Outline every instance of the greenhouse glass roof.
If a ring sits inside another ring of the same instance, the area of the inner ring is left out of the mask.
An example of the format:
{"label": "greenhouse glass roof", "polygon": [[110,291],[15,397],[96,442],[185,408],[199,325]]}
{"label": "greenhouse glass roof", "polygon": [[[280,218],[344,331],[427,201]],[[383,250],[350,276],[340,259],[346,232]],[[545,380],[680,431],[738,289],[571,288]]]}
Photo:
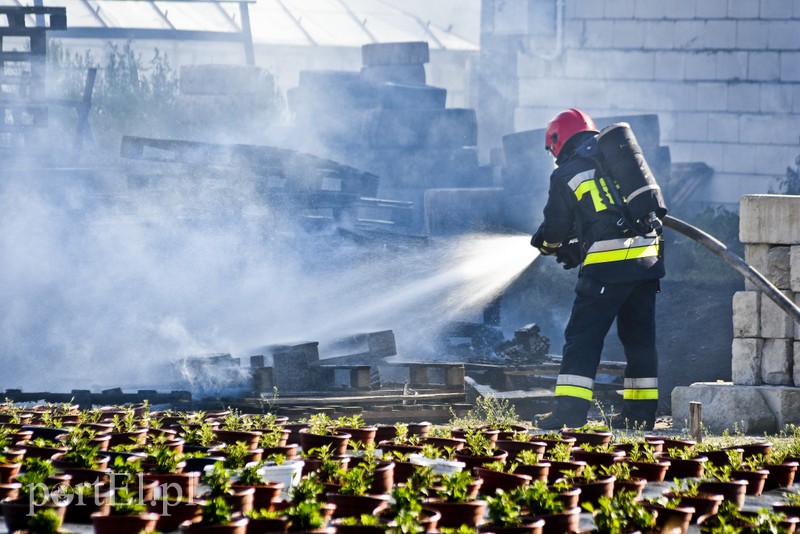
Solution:
{"label": "greenhouse glass roof", "polygon": [[478,50],[480,17],[480,0],[218,0],[0,0],[0,6],[38,6],[67,8],[67,37],[187,39],[237,40],[237,36],[247,31],[247,25],[241,23],[248,18],[253,44],[299,45],[304,46],[357,46],[376,42],[427,41],[432,49],[465,50]]}

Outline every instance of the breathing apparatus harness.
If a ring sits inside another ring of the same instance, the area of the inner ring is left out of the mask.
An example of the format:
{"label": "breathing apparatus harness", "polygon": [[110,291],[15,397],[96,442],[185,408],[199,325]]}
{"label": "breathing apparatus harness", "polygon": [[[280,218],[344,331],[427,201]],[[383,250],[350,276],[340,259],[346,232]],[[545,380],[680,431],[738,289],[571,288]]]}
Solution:
{"label": "breathing apparatus harness", "polygon": [[[592,169],[596,170],[593,177],[602,203],[609,211],[618,215],[616,225],[625,234],[652,238],[654,231],[659,240],[659,257],[663,259],[663,227],[661,221],[667,212],[662,193],[647,163],[628,123],[617,123],[609,126],[596,135],[591,136],[577,147],[573,156],[555,171],[559,174],[573,175]],[[562,257],[558,261],[567,269],[577,266],[583,262],[587,252],[584,247],[581,215],[579,209],[576,213],[575,234],[567,238],[559,249],[563,248]],[[601,178],[605,178],[606,184],[601,183]]]}

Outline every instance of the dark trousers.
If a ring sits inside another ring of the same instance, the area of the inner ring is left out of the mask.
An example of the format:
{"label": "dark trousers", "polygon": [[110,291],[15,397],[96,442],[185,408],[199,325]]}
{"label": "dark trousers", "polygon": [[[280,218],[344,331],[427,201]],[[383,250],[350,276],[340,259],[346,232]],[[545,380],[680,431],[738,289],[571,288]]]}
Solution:
{"label": "dark trousers", "polygon": [[614,284],[604,284],[586,275],[579,277],[571,316],[565,332],[565,344],[556,393],[555,416],[570,427],[584,425],[591,402],[592,387],[600,360],[605,338],[614,320],[617,319],[617,332],[623,346],[627,362],[625,373],[625,392],[620,419],[628,421],[630,427],[639,426],[653,427],[657,405],[657,363],[655,315],[655,300],[659,285],[659,280],[646,280]]}

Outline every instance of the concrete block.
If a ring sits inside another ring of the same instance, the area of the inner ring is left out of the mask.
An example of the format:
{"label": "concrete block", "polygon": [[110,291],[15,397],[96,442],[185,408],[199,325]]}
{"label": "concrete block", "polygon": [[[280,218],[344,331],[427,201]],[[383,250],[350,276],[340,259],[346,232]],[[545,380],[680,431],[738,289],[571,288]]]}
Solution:
{"label": "concrete block", "polygon": [[634,14],[635,3],[634,0],[617,0],[613,2],[603,2],[604,8],[604,14],[605,18],[624,19],[628,19],[633,18]]}
{"label": "concrete block", "polygon": [[695,14],[697,18],[714,19],[727,18],[727,10],[728,0],[704,0],[696,4],[696,12]]}
{"label": "concrete block", "polygon": [[723,162],[720,170],[725,173],[733,173],[752,174],[756,172],[757,166],[755,155],[755,151],[751,145],[730,143],[724,145],[723,152]]}
{"label": "concrete block", "polygon": [[703,34],[705,30],[705,21],[701,20],[677,20],[675,23],[675,47],[679,49],[699,50],[703,48]]}
{"label": "concrete block", "polygon": [[[696,99],[698,111],[727,111],[727,92],[728,84],[720,82],[707,82],[696,84]],[[724,131],[720,131],[718,126],[713,127],[709,124],[709,140],[712,140],[712,135],[718,135],[735,136],[731,139],[734,143],[738,138],[738,121],[735,116],[729,118],[731,125],[735,124],[732,130]],[[712,121],[712,116],[709,115],[708,120]]]}
{"label": "concrete block", "polygon": [[758,337],[760,333],[760,303],[761,293],[756,291],[739,291],[734,294],[732,303],[733,315],[733,336],[739,338],[744,338],[748,337],[753,338]]}
{"label": "concrete block", "polygon": [[429,51],[428,42],[421,42],[385,43],[368,44],[362,46],[362,61],[364,66],[382,65],[411,64],[423,64],[429,62]]}
{"label": "concrete block", "polygon": [[795,292],[800,292],[800,245],[790,246],[790,288]]}
{"label": "concrete block", "polygon": [[[718,143],[738,143],[738,127],[739,121],[737,115],[729,113],[709,113],[708,118],[708,141]],[[725,91],[719,93],[718,98],[727,110],[727,87]],[[721,160],[725,150],[719,146],[715,155]],[[692,161],[705,161],[712,162],[708,155]],[[698,103],[700,100],[700,90],[698,87]],[[716,84],[709,84],[713,86]]]}
{"label": "concrete block", "polygon": [[[661,50],[673,48],[675,42],[674,25],[674,21],[666,20],[662,21],[647,21],[643,23],[644,39],[643,47],[647,49],[657,49]],[[656,60],[656,69],[658,69],[658,57]]]}
{"label": "concrete block", "polygon": [[612,44],[613,48],[631,49],[642,49],[645,38],[645,26],[641,21],[635,20],[615,20],[613,24],[612,39]]}
{"label": "concrete block", "polygon": [[767,260],[767,278],[777,287],[783,290],[790,289],[791,285],[790,268],[790,255],[791,247],[787,246],[775,246],[770,249]]}
{"label": "concrete block", "polygon": [[[762,84],[760,91],[760,110],[762,113],[775,114],[788,114],[792,113],[793,87],[782,84]],[[784,147],[777,147],[765,146],[757,149],[757,154],[759,150],[769,150],[782,151]],[[768,161],[783,162],[786,158],[780,157],[774,160],[765,160]],[[779,73],[776,73],[776,80],[779,78]],[[777,72],[779,68],[775,67]]]}
{"label": "concrete block", "polygon": [[783,52],[781,55],[781,81],[790,82],[796,82],[800,81],[800,53]]}
{"label": "concrete block", "polygon": [[685,66],[684,75],[687,80],[714,80],[716,69],[716,53],[707,51],[688,53],[685,58]]}
{"label": "concrete block", "polygon": [[770,21],[769,26],[768,49],[775,50],[791,50],[796,51],[800,46],[797,41],[797,21]]}
{"label": "concrete block", "polygon": [[443,235],[473,231],[480,231],[500,226],[504,218],[503,209],[503,190],[499,188],[472,188],[470,189],[429,189],[425,191],[424,202],[424,210],[428,230],[431,235]]}
{"label": "concrete block", "polygon": [[414,64],[410,65],[378,65],[363,67],[360,73],[360,80],[373,83],[390,83],[413,84],[424,85],[426,82],[426,75],[424,65],[420,64]]}
{"label": "concrete block", "polygon": [[758,388],[767,405],[775,417],[778,429],[782,429],[785,425],[800,423],[800,388],[793,387],[771,386],[763,386]]}
{"label": "concrete block", "polygon": [[635,0],[634,13],[634,17],[637,19],[660,19],[664,18],[664,8],[665,2],[658,0]]}
{"label": "concrete block", "polygon": [[760,0],[730,0],[728,8],[728,16],[732,18],[756,19],[759,17],[760,9]]}
{"label": "concrete block", "polygon": [[728,87],[728,103],[727,110],[731,112],[757,112],[760,108],[760,88],[758,83],[731,83]]}
{"label": "concrete block", "polygon": [[761,363],[764,340],[757,338],[734,338],[732,344],[732,382],[738,385],[761,385]]}
{"label": "concrete block", "polygon": [[665,2],[665,18],[682,19],[693,18],[695,15],[695,6],[697,2],[690,0],[674,0],[669,2]]}
{"label": "concrete block", "polygon": [[788,19],[792,18],[792,13],[793,3],[785,0],[760,0],[760,17],[764,19]]}
{"label": "concrete block", "polygon": [[[761,303],[761,337],[770,339],[791,338],[794,336],[794,322],[790,315],[783,310],[773,301],[765,296],[762,296]],[[793,297],[790,291],[783,291],[791,300]]]}
{"label": "concrete block", "polygon": [[[800,341],[794,341],[793,344],[793,383],[795,387],[800,387]],[[798,412],[798,417],[800,417],[800,412]]]}
{"label": "concrete block", "polygon": [[767,22],[758,20],[737,20],[736,45],[738,49],[757,50],[766,50],[769,39],[769,25]]}
{"label": "concrete block", "polygon": [[777,81],[780,77],[780,57],[778,52],[748,52],[748,71],[747,69],[748,80],[759,81]]}
{"label": "concrete block", "polygon": [[723,52],[716,53],[716,61],[715,78],[718,80],[736,81],[746,79],[747,73],[747,52]]}
{"label": "concrete block", "polygon": [[694,401],[703,403],[703,425],[712,433],[732,432],[735,428],[747,434],[773,433],[777,430],[776,418],[760,391],[761,387],[734,385],[730,383],[697,383],[690,386],[676,387],[672,392],[672,411],[674,428],[687,427],[689,418],[689,402]]}
{"label": "concrete block", "polygon": [[793,245],[800,244],[800,196],[792,195],[743,195],[740,202],[740,229],[739,233],[740,241],[747,244],[754,243],[759,243]]}
{"label": "concrete block", "polygon": [[[707,20],[705,24],[704,44],[706,49],[731,49],[736,47],[736,21],[730,20]],[[705,1],[700,3],[705,4]]]}
{"label": "concrete block", "polygon": [[763,384],[776,385],[793,385],[792,364],[792,339],[765,339],[762,351],[761,370],[761,376]]}
{"label": "concrete block", "polygon": [[274,78],[261,68],[241,65],[229,65],[208,64],[204,65],[181,65],[179,83],[181,93],[185,95],[220,95],[243,94],[255,94],[270,95],[274,93]]}

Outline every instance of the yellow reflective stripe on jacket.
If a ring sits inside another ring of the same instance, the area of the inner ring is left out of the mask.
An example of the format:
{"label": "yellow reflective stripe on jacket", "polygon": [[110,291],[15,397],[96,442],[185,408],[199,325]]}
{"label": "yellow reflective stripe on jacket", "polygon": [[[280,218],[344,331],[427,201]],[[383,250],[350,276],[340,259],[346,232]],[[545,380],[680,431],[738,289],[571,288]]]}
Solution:
{"label": "yellow reflective stripe on jacket", "polygon": [[608,186],[603,178],[598,179],[602,185],[606,198],[605,202],[597,185],[597,182],[593,177],[580,183],[574,191],[578,201],[580,201],[586,193],[590,194],[596,213],[606,210],[607,208],[605,204],[607,202],[613,204],[613,199],[610,198],[608,194]]}
{"label": "yellow reflective stripe on jacket", "polygon": [[557,385],[555,388],[555,396],[566,396],[575,397],[591,401],[593,397],[593,390],[578,386],[566,385]]}
{"label": "yellow reflective stripe on jacket", "polygon": [[658,389],[625,389],[623,392],[623,400],[658,400]]}
{"label": "yellow reflective stripe on jacket", "polygon": [[654,257],[658,255],[658,237],[648,238],[637,236],[636,237],[598,241],[591,246],[584,261],[584,265],[603,263],[650,257]]}

